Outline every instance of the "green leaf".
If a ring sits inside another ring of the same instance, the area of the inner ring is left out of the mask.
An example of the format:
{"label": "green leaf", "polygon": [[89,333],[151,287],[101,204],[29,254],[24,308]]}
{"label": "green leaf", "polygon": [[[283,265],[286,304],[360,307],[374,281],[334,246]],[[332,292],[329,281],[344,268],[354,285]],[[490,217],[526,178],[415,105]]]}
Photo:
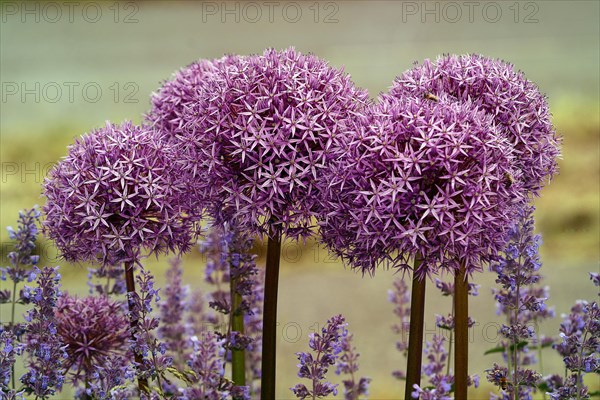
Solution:
{"label": "green leaf", "polygon": [[[489,354],[505,352],[507,347],[503,346],[499,346],[488,350],[484,352],[484,356]],[[517,344],[515,349],[520,350],[526,346],[527,346],[528,342],[526,341],[522,341],[518,343]],[[509,346],[510,351],[513,352],[515,347],[516,346],[513,345]]]}

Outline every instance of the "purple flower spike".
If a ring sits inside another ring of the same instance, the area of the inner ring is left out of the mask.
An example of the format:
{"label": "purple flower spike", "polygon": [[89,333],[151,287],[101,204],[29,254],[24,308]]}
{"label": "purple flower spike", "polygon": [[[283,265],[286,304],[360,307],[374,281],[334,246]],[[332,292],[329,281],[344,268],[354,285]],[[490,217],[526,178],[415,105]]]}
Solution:
{"label": "purple flower spike", "polygon": [[46,267],[42,270],[37,270],[37,288],[26,288],[28,295],[35,307],[26,314],[27,325],[26,342],[25,349],[28,354],[27,366],[29,371],[20,378],[25,387],[25,391],[29,394],[34,394],[36,398],[47,399],[61,390],[64,382],[64,371],[63,364],[67,358],[65,347],[57,334],[57,323],[54,312],[58,299],[61,295],[60,288],[61,275],[57,272],[58,268]]}
{"label": "purple flower spike", "polygon": [[490,116],[471,103],[458,103],[444,96],[435,99],[406,97],[400,98],[383,95],[378,103],[360,118],[355,118],[347,128],[351,132],[334,143],[331,150],[337,161],[324,181],[324,199],[328,211],[321,222],[322,237],[326,245],[350,265],[372,274],[377,266],[407,267],[406,259],[419,254],[424,261],[416,272],[421,277],[442,268],[457,269],[462,261],[470,273],[481,269],[481,263],[497,253],[503,242],[505,228],[510,225],[514,202],[521,201],[520,184],[509,179],[514,172],[512,150],[509,143],[499,137]]}
{"label": "purple flower spike", "polygon": [[473,54],[460,56],[450,55],[438,58],[435,62],[426,61],[396,79],[390,91],[390,95],[399,97],[432,95],[437,96],[448,95],[460,102],[471,101],[491,115],[500,135],[508,140],[515,149],[516,158],[515,163],[514,176],[529,193],[538,194],[543,184],[557,172],[557,159],[560,154],[560,139],[554,129],[545,96],[540,93],[537,86],[525,78],[523,73],[515,70],[513,64]]}
{"label": "purple flower spike", "polygon": [[322,328],[321,333],[310,333],[309,347],[315,352],[316,356],[310,353],[304,352],[297,353],[299,364],[299,368],[298,377],[312,380],[312,388],[300,383],[290,389],[298,399],[304,399],[308,397],[317,398],[325,397],[331,394],[337,395],[337,384],[333,384],[324,380],[329,367],[336,364],[336,360],[339,354],[343,349],[342,340],[342,336],[345,330],[346,324],[343,316],[339,315],[329,319],[326,326]]}
{"label": "purple flower spike", "polygon": [[301,54],[292,49],[282,51],[267,50],[261,55],[230,59],[228,63],[215,64],[215,71],[200,97],[200,103],[191,106],[194,111],[186,117],[187,126],[183,126],[178,138],[186,150],[180,153],[190,167],[200,172],[194,190],[200,203],[212,198],[212,205],[209,211],[218,225],[236,218],[236,226],[253,234],[268,234],[270,227],[292,238],[308,237],[319,202],[317,184],[330,159],[330,147],[337,135],[341,134],[340,121],[353,117],[368,101],[366,92],[355,87],[347,74],[333,68],[315,56]]}
{"label": "purple flower spike", "polygon": [[50,171],[44,185],[44,193],[48,201],[44,208],[46,215],[45,228],[66,259],[72,261],[101,261],[104,265],[137,259],[140,249],[144,248],[153,253],[188,250],[193,236],[193,219],[189,207],[188,192],[181,178],[183,174],[172,147],[161,141],[159,135],[148,129],[126,122],[119,126],[108,123],[105,127],[83,136],[70,147],[68,155]]}

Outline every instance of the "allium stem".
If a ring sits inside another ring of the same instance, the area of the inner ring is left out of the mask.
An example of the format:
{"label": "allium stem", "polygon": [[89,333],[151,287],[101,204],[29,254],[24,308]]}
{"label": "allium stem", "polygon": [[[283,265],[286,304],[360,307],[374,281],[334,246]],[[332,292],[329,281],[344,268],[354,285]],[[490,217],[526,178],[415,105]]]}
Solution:
{"label": "allium stem", "polygon": [[267,253],[264,300],[263,323],[262,371],[261,382],[261,399],[275,399],[276,369],[276,330],[278,282],[281,247],[281,233],[271,228],[267,248]]}
{"label": "allium stem", "polygon": [[[128,307],[130,315],[130,319],[131,337],[134,342],[136,339],[135,335],[138,330],[138,320],[134,316],[134,299],[130,296],[136,292],[134,274],[134,266],[133,262],[124,262],[126,286],[128,294]],[[147,379],[138,377],[138,386],[140,393],[148,393],[148,384]],[[135,353],[134,356],[135,361],[138,365],[142,365],[143,361],[142,355]]]}
{"label": "allium stem", "polygon": [[455,293],[454,298],[455,320],[455,356],[454,360],[455,372],[455,399],[467,399],[468,371],[468,281],[466,273],[466,267],[463,263],[455,276]]}
{"label": "allium stem", "polygon": [[[239,332],[240,334],[244,334],[244,315],[239,309],[242,302],[242,296],[237,291],[237,279],[231,278],[230,283],[231,309],[231,328],[232,332]],[[245,350],[231,349],[232,359],[232,381],[237,386],[245,386]]]}
{"label": "allium stem", "polygon": [[422,359],[423,339],[423,331],[425,304],[426,276],[419,279],[416,273],[423,260],[418,254],[414,262],[411,298],[411,308],[408,352],[407,373],[405,392],[405,399],[412,399],[413,384],[420,385]]}

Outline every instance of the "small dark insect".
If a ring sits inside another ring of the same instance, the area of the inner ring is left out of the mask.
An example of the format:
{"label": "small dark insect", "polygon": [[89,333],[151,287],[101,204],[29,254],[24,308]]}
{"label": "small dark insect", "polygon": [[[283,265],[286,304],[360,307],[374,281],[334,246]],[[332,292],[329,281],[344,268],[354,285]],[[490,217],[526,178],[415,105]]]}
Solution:
{"label": "small dark insect", "polygon": [[499,381],[500,387],[502,390],[506,390],[508,385],[508,382],[506,377],[504,376],[502,377],[501,377]]}
{"label": "small dark insect", "polygon": [[433,101],[438,102],[438,97],[431,93],[427,92],[424,94],[424,98],[428,100],[432,100]]}
{"label": "small dark insect", "polygon": [[507,171],[507,172],[504,173],[504,178],[505,178],[504,182],[506,187],[511,187],[514,183],[515,182],[514,178],[511,173]]}

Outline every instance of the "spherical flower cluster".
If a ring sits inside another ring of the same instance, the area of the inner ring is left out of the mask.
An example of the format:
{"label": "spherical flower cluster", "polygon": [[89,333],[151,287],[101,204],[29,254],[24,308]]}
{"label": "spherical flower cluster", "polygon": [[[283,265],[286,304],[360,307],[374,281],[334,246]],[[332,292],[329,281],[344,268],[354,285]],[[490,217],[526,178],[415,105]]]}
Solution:
{"label": "spherical flower cluster", "polygon": [[439,58],[433,63],[428,60],[397,78],[389,93],[395,97],[412,96],[438,96],[445,94],[461,102],[469,100],[493,116],[494,122],[500,135],[508,140],[515,150],[515,168],[513,176],[520,181],[527,193],[538,194],[543,184],[556,173],[560,139],[554,129],[545,96],[541,94],[537,86],[525,78],[523,73],[515,70],[513,65],[503,61],[487,58],[480,55],[449,55]]}
{"label": "spherical flower cluster", "polygon": [[406,266],[406,257],[413,256],[421,260],[417,275],[434,272],[439,268],[457,268],[464,262],[470,272],[481,269],[481,261],[496,254],[503,242],[504,231],[510,224],[515,202],[520,201],[520,184],[509,179],[514,170],[512,148],[497,133],[490,116],[469,102],[459,103],[444,95],[434,100],[421,97],[397,97],[382,95],[381,100],[360,118],[355,118],[347,128],[353,132],[335,143],[331,150],[337,160],[324,180],[323,198],[328,210],[321,222],[322,238],[328,247],[352,266],[371,273],[379,265]]}
{"label": "spherical flower cluster", "polygon": [[177,137],[187,145],[180,155],[192,169],[203,171],[195,181],[194,191],[198,204],[212,198],[210,213],[218,224],[234,219],[239,227],[254,234],[269,234],[271,229],[291,237],[307,236],[319,203],[316,184],[328,163],[329,147],[340,132],[340,121],[352,117],[368,102],[366,92],[357,89],[346,74],[314,56],[301,54],[292,49],[283,51],[267,50],[262,55],[228,59],[227,63],[214,64],[215,69],[192,112],[186,114],[183,133]]}
{"label": "spherical flower cluster", "polygon": [[51,170],[44,184],[44,193],[47,198],[47,203],[44,208],[46,219],[44,223],[47,233],[54,240],[66,259],[70,261],[87,260],[113,264],[137,258],[142,247],[154,253],[188,249],[192,240],[195,216],[190,212],[190,204],[180,165],[176,160],[173,147],[161,140],[159,134],[126,121],[120,126],[107,123],[105,127],[83,136],[70,146],[68,155]]}
{"label": "spherical flower cluster", "polygon": [[188,127],[187,118],[198,112],[198,101],[202,88],[210,78],[217,65],[226,66],[234,56],[226,56],[220,59],[212,60],[199,60],[176,72],[170,80],[164,82],[157,92],[152,94],[152,108],[146,116],[147,122],[165,135],[173,137],[183,133],[184,127]]}
{"label": "spherical flower cluster", "polygon": [[83,379],[90,380],[97,367],[104,364],[115,357],[123,356],[128,348],[127,341],[129,334],[129,323],[121,305],[105,296],[94,296],[79,298],[66,294],[59,299],[55,313],[57,322],[57,334],[65,345],[68,358],[64,365],[65,369],[71,372],[73,381],[77,382]]}

